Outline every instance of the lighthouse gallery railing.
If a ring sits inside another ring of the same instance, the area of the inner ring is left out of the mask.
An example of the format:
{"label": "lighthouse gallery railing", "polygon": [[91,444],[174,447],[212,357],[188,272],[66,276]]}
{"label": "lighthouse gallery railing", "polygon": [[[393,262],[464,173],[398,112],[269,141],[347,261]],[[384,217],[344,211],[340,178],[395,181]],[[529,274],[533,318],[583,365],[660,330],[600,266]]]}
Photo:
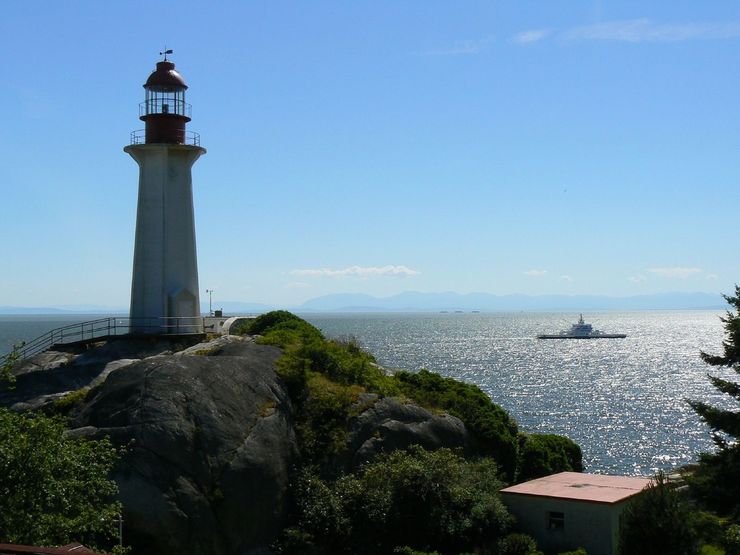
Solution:
{"label": "lighthouse gallery railing", "polygon": [[[133,145],[146,144],[146,138],[145,129],[141,129],[130,132],[130,144]],[[193,146],[200,146],[200,133],[187,130],[185,132],[185,140],[183,144]]]}

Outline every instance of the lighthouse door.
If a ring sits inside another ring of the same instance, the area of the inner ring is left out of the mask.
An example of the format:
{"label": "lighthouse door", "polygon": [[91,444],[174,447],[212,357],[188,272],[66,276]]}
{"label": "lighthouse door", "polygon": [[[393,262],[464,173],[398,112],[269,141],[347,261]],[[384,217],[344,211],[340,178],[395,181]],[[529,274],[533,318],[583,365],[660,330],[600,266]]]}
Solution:
{"label": "lighthouse door", "polygon": [[169,316],[177,319],[172,324],[177,326],[177,333],[195,333],[200,331],[199,312],[197,305],[197,298],[193,293],[185,289],[180,289],[169,297]]}

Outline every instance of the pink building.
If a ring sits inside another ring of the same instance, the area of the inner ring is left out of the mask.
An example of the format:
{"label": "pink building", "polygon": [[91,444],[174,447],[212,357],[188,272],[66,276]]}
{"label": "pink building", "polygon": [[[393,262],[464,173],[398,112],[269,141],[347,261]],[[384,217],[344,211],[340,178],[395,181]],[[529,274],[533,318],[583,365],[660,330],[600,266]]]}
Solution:
{"label": "pink building", "polygon": [[617,553],[620,515],[632,497],[638,494],[650,483],[650,479],[642,477],[613,476],[567,472],[562,472],[509,487],[501,490],[503,501],[517,520],[518,530],[531,536],[537,541],[539,548],[547,554],[553,554],[582,547],[591,555],[613,555]]}

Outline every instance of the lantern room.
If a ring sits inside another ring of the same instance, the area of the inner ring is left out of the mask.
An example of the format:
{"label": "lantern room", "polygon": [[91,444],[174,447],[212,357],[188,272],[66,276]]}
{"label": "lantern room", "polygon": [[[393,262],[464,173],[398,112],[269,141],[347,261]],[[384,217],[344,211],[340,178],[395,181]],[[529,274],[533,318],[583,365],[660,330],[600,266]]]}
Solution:
{"label": "lantern room", "polygon": [[183,78],[175,69],[175,64],[167,59],[156,64],[156,69],[152,72],[144,85],[145,91],[145,101],[140,104],[140,119],[145,122],[145,143],[186,144],[186,139],[185,125],[191,118],[191,106],[185,100],[185,92],[188,88]]}

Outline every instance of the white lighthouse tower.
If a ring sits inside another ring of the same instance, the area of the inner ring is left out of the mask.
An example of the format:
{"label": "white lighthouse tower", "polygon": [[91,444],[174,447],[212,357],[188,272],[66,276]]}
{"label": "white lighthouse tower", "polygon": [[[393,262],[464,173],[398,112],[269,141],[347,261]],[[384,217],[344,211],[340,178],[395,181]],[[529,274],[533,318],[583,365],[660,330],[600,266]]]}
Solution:
{"label": "white lighthouse tower", "polygon": [[191,119],[191,105],[185,102],[185,92],[188,88],[183,78],[175,69],[175,64],[167,59],[168,51],[145,82],[145,101],[140,104],[140,119],[145,122],[145,130],[132,133],[131,144],[123,149],[139,164],[139,183],[130,313],[132,331],[142,333],[189,333],[202,331],[200,308],[192,189],[191,166],[206,150],[200,146],[199,135],[186,131],[186,125]]}

